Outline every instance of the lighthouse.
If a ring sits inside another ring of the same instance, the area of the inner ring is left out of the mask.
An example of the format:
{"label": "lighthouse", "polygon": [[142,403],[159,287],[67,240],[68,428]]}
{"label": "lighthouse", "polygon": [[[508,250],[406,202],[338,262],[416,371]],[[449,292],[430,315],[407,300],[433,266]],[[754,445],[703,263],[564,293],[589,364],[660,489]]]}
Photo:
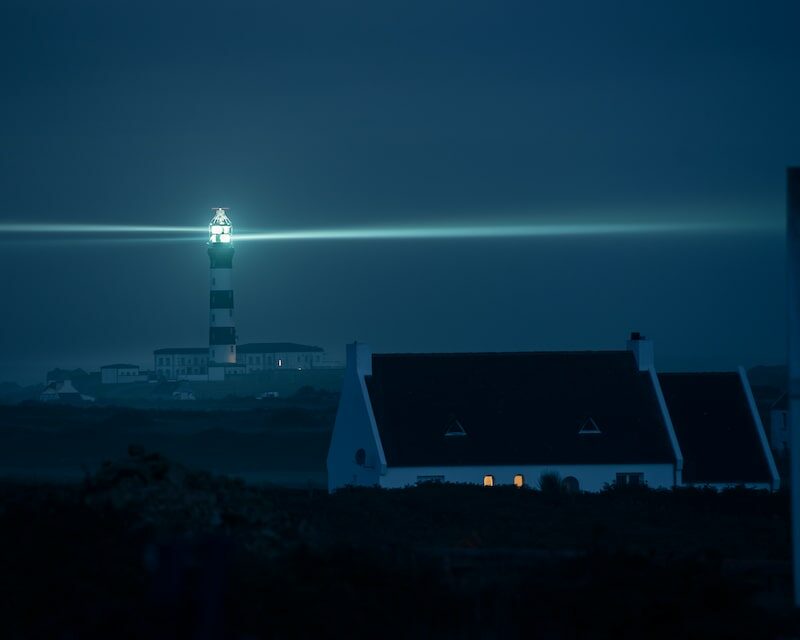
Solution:
{"label": "lighthouse", "polygon": [[215,208],[213,217],[209,226],[208,252],[210,260],[210,292],[209,367],[236,363],[236,335],[233,314],[232,263],[234,251],[231,222],[224,208]]}

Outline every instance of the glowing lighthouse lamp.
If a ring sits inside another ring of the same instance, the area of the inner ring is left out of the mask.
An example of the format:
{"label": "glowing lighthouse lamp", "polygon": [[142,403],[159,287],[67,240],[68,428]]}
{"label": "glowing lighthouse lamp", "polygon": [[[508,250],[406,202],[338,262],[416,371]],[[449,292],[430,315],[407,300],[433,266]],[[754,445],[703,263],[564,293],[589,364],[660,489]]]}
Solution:
{"label": "glowing lighthouse lamp", "polygon": [[232,243],[232,227],[231,222],[223,208],[216,208],[214,216],[209,226],[209,244],[224,243]]}

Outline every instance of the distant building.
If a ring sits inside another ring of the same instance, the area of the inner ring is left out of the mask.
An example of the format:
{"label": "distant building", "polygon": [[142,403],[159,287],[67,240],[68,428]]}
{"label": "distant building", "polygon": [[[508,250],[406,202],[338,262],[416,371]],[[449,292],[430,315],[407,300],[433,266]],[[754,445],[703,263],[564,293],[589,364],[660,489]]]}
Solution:
{"label": "distant building", "polygon": [[207,376],[208,372],[209,351],[207,347],[193,347],[187,348],[179,347],[158,349],[154,351],[154,367],[157,377],[171,380],[190,375]]}
{"label": "distant building", "polygon": [[39,396],[39,402],[58,402],[62,403],[89,402],[93,402],[94,398],[82,394],[75,388],[70,380],[54,381],[47,384]]}
{"label": "distant building", "polygon": [[103,366],[100,369],[102,384],[119,384],[139,382],[146,382],[149,377],[145,374],[141,373],[139,365],[125,364],[112,364]]}
{"label": "distant building", "polygon": [[204,347],[190,348],[167,348],[154,350],[154,368],[158,377],[171,380],[179,379],[198,380],[222,379],[226,375],[237,375],[262,371],[294,368],[307,369],[324,366],[324,351],[321,347],[290,343],[254,343],[238,345],[238,364],[213,364],[209,367],[209,349]]}
{"label": "distant building", "polygon": [[247,373],[285,368],[304,369],[311,369],[323,365],[324,350],[320,347],[291,343],[252,343],[240,345],[238,350],[239,358],[239,363],[245,365]]}
{"label": "distant building", "polygon": [[654,366],[652,342],[634,333],[625,351],[432,354],[372,354],[365,344],[348,345],[346,373],[327,460],[330,491],[349,485],[398,487],[434,481],[535,486],[543,474],[555,471],[570,490],[598,491],[606,485],[646,485],[655,488],[693,484],[721,486],[740,485],[777,489],[778,475],[743,370],[736,374],[691,374],[682,378],[666,376],[667,400]]}

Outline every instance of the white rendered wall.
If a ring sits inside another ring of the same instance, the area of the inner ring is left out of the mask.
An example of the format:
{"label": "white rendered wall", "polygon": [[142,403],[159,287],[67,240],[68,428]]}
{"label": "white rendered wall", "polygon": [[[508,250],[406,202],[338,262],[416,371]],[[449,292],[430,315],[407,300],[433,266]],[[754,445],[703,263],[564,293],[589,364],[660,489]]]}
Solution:
{"label": "white rendered wall", "polygon": [[[385,468],[385,458],[381,447],[363,376],[371,373],[371,355],[365,344],[347,345],[347,364],[334,427],[327,459],[328,485],[330,492],[349,485],[356,486],[378,486],[381,473]],[[356,452],[362,448],[366,454],[363,466],[356,463]]]}
{"label": "white rendered wall", "polygon": [[543,473],[557,472],[563,480],[566,476],[572,476],[578,479],[580,490],[594,492],[602,490],[605,484],[614,484],[617,473],[643,473],[646,484],[651,488],[672,488],[674,480],[674,464],[612,464],[610,465],[570,465],[494,466],[490,465],[467,467],[402,467],[388,468],[386,474],[380,477],[380,486],[386,488],[400,488],[417,484],[419,476],[444,476],[443,481],[453,483],[469,483],[483,485],[484,475],[494,475],[494,486],[503,485],[512,485],[515,474],[523,474],[526,486],[537,487],[539,479]]}

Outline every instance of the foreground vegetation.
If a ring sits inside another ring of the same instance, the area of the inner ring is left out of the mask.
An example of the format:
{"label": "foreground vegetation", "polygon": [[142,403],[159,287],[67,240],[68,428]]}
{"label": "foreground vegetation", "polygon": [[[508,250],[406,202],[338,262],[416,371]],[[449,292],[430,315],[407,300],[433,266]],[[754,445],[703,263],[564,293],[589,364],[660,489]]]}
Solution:
{"label": "foreground vegetation", "polygon": [[440,637],[771,637],[791,633],[795,624],[789,606],[789,549],[788,502],[785,495],[754,492],[612,490],[596,495],[497,487],[430,485],[402,490],[346,490],[331,496],[321,491],[253,487],[231,479],[189,470],[135,447],[125,460],[107,464],[79,486],[0,484],[0,572],[2,637]]}

